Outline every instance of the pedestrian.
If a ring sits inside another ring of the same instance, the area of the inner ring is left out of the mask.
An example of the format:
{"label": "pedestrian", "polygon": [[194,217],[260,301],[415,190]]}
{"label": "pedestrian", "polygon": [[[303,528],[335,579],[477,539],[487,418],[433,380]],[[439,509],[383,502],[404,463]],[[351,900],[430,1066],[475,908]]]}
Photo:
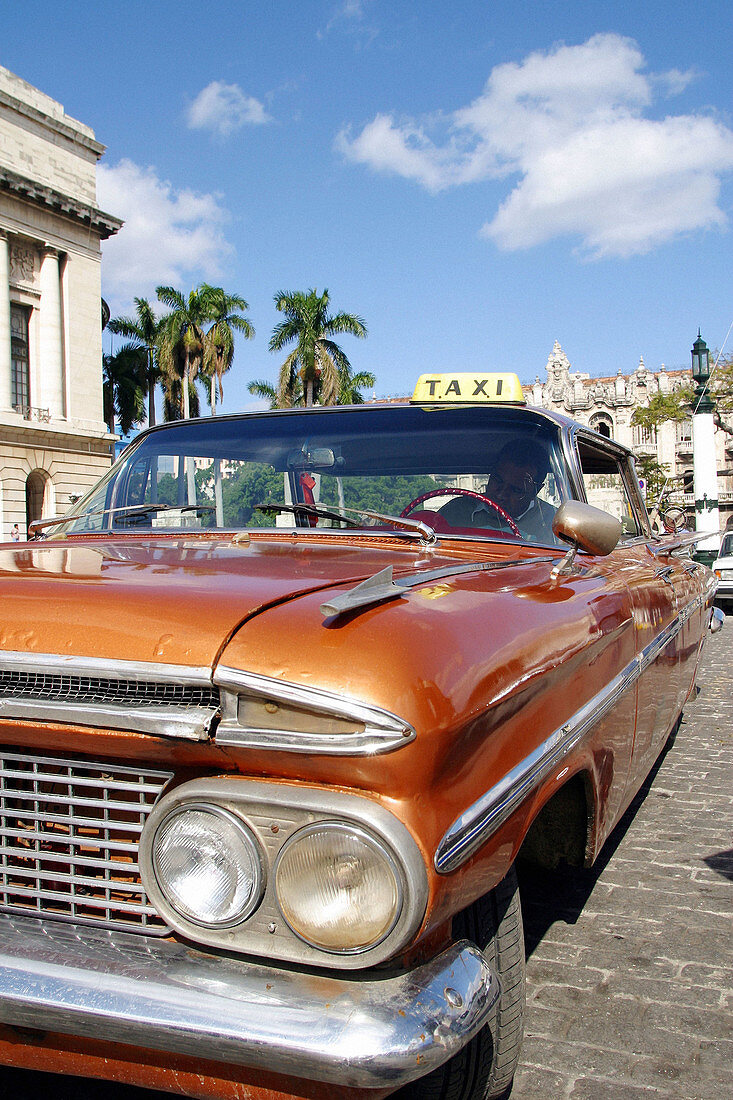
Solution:
{"label": "pedestrian", "polygon": [[10,534],[11,540],[15,542],[19,542],[21,537],[18,523],[15,523],[12,528]]}

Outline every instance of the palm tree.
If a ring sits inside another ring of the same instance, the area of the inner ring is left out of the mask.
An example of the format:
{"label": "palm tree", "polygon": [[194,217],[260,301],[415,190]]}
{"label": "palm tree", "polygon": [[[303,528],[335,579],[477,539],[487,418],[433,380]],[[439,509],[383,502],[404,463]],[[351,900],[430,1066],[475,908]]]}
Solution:
{"label": "palm tree", "polygon": [[185,419],[189,418],[192,400],[195,394],[194,381],[203,361],[204,351],[205,327],[209,319],[207,299],[200,287],[191,290],[187,300],[180,291],[168,286],[159,286],[156,290],[158,300],[170,308],[170,312],[161,319],[160,326],[158,361],[162,372],[168,411]]}
{"label": "palm tree", "polygon": [[316,402],[327,405],[337,403],[339,395],[339,374],[345,370],[350,371],[350,363],[342,349],[330,337],[344,332],[363,339],[367,334],[365,322],[355,315],[342,312],[334,315],[328,313],[329,293],[326,288],[320,297],[314,288],[306,294],[301,292],[278,292],[274,299],[276,307],[287,318],[275,326],[269,345],[270,351],[279,351],[295,341],[295,346],[281,366],[277,389],[278,406],[288,407],[296,403],[299,383],[306,407]]}
{"label": "palm tree", "polygon": [[[268,401],[270,409],[276,409],[279,407],[277,390],[273,385],[264,380],[254,380],[248,384],[248,390],[250,394],[257,397]],[[290,403],[295,404],[302,403],[299,399]]]}
{"label": "palm tree", "polygon": [[160,323],[156,317],[150,304],[147,299],[135,297],[134,301],[136,306],[136,318],[118,317],[109,321],[110,332],[127,337],[133,344],[145,350],[147,363],[146,391],[148,399],[148,421],[151,426],[155,424],[155,388],[160,378],[160,371],[157,364],[157,347]]}
{"label": "palm tree", "polygon": [[116,353],[103,356],[103,396],[105,420],[112,435],[115,430],[115,417],[119,421],[120,433],[126,436],[131,428],[143,420],[145,413],[145,397],[147,393],[147,358],[143,347],[129,343],[124,345]]}
{"label": "palm tree", "polygon": [[339,384],[338,405],[344,405],[364,404],[364,397],[360,390],[373,388],[376,382],[376,376],[370,371],[361,371],[353,374],[348,366],[339,372]]}
{"label": "palm tree", "polygon": [[234,330],[242,334],[246,340],[254,337],[255,331],[249,319],[241,315],[249,308],[248,303],[240,296],[227,294],[223,288],[202,284],[198,289],[205,300],[208,317],[211,325],[205,335],[202,373],[209,378],[211,384],[210,397],[212,412],[215,412],[215,388],[218,383],[219,401],[223,400],[222,375],[230,369],[234,355]]}

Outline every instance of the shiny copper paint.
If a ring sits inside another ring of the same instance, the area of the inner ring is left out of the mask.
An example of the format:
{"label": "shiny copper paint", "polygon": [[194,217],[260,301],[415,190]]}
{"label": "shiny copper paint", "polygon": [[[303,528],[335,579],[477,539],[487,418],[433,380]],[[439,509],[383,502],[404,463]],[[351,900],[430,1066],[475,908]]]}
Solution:
{"label": "shiny copper paint", "polygon": [[[310,530],[278,535],[256,533],[239,545],[226,537],[76,537],[23,550],[0,549],[3,614],[0,649],[213,667],[218,660],[231,667],[325,690],[388,709],[413,725],[418,737],[395,752],[370,758],[303,755],[193,743],[82,727],[1,721],[0,738],[9,745],[174,767],[177,782],[198,774],[232,774],[348,790],[379,801],[404,821],[417,840],[428,868],[430,896],[423,930],[406,957],[413,960],[446,940],[451,916],[503,878],[541,806],[573,775],[582,774],[594,794],[586,857],[591,863],[650,768],[690,690],[705,625],[704,609],[696,612],[642,680],[528,798],[465,867],[444,877],[432,868],[436,846],[453,821],[628,665],[704,586],[673,557],[653,555],[645,543],[616,550],[608,558],[577,557],[578,572],[553,581],[542,550],[507,542],[446,542],[429,551],[413,540],[345,537]],[[195,1085],[198,1073],[152,1052],[135,1052],[129,1063],[119,1050],[60,1037],[29,1041],[8,1035],[0,1045],[0,1061],[24,1066],[37,1057],[57,1072],[82,1073],[167,1089],[208,1098],[308,1096],[358,1096],[346,1090],[286,1093],[283,1084],[252,1080],[253,1091],[238,1092],[223,1067],[205,1070],[206,1085]],[[338,618],[324,619],[319,609],[325,599],[392,565],[395,578],[456,563],[525,558],[516,568],[446,577],[413,587],[403,597]],[[672,564],[670,584],[653,574]]]}

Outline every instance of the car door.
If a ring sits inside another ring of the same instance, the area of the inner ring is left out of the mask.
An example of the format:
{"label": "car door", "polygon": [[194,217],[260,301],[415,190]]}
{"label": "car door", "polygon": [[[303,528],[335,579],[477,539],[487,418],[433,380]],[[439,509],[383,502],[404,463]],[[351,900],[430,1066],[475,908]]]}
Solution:
{"label": "car door", "polygon": [[684,564],[661,540],[653,541],[632,461],[626,450],[579,432],[577,446],[585,494],[588,502],[616,516],[622,523],[623,533],[615,554],[622,569],[632,608],[638,677],[635,738],[627,789],[628,799],[647,775],[676,721],[685,695],[682,672],[682,656],[687,634],[682,628],[692,582]]}

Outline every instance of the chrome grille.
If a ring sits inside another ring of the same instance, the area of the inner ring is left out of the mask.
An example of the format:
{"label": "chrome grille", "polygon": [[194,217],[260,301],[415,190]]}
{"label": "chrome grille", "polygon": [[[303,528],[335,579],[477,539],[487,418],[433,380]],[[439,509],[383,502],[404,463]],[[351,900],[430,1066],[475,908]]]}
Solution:
{"label": "chrome grille", "polygon": [[30,756],[10,751],[0,751],[0,910],[132,931],[163,934],[168,930],[150,904],[141,884],[137,859],[139,837],[149,812],[172,773],[53,757]]}
{"label": "chrome grille", "polygon": [[194,685],[79,675],[65,675],[0,669],[0,695],[21,697],[27,699],[40,699],[46,702],[53,701],[132,706],[191,707],[219,707],[218,691],[207,685]]}

